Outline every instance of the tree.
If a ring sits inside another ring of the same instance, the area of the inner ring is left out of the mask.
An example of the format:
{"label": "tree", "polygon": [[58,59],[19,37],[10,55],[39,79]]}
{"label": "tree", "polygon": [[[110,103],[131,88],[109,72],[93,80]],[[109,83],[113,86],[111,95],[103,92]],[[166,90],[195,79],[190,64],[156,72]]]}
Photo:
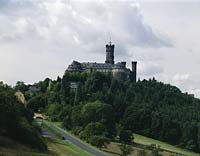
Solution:
{"label": "tree", "polygon": [[105,136],[105,126],[102,124],[98,122],[94,123],[90,123],[85,127],[83,132],[81,134],[81,138],[87,141],[88,142],[90,142],[90,138],[93,136],[97,135],[98,136]]}
{"label": "tree", "polygon": [[81,111],[83,122],[84,126],[88,124],[89,123],[94,122],[98,122],[104,125],[105,126],[105,130],[107,133],[107,137],[113,138],[116,134],[115,123],[114,116],[114,112],[112,106],[103,103],[99,101],[94,101],[96,102],[87,103],[84,105]]}
{"label": "tree", "polygon": [[[42,85],[44,93],[42,95],[46,96],[49,104],[57,104],[62,106],[49,116],[56,117],[56,120],[62,121],[66,128],[70,129],[78,135],[84,134],[87,125],[93,123],[100,123],[104,128],[104,136],[111,139],[116,136],[116,125],[120,124],[123,129],[149,137],[176,145],[198,152],[200,151],[200,132],[198,124],[200,120],[200,100],[191,96],[191,95],[183,93],[176,87],[171,85],[156,81],[155,78],[147,80],[140,80],[136,83],[125,80],[113,78],[111,74],[108,75],[96,72],[88,73],[71,73],[66,71],[62,79],[58,78],[57,80],[51,81],[51,85],[50,89],[45,89],[47,85],[48,80]],[[78,84],[78,88],[75,94],[71,91],[70,86],[71,82],[74,82]],[[41,94],[41,91],[29,98],[33,99]],[[64,108],[66,105],[71,106],[71,112]],[[131,141],[130,136],[123,140],[127,143]],[[32,105],[38,107],[37,103]]]}
{"label": "tree", "polygon": [[146,154],[145,150],[139,150],[137,154],[137,156],[147,156],[147,152]]}
{"label": "tree", "polygon": [[84,125],[87,125],[88,123],[95,122],[99,121],[101,117],[103,112],[102,113],[103,104],[99,101],[94,101],[96,102],[87,103],[83,106],[82,111],[83,112],[81,112],[84,119]]}
{"label": "tree", "polygon": [[131,131],[129,130],[121,130],[121,131],[119,135],[121,144],[122,143],[127,144],[132,144],[133,140],[134,139]]}
{"label": "tree", "polygon": [[161,156],[160,151],[161,151],[160,146],[155,146],[157,145],[154,144],[150,145],[151,152],[150,156]]}
{"label": "tree", "polygon": [[65,97],[68,97],[70,94],[70,76],[68,72],[66,72],[62,79],[61,84],[61,89]]}
{"label": "tree", "polygon": [[14,88],[15,88],[16,91],[22,91],[20,92],[25,93],[28,89],[29,87],[26,85],[25,84],[23,81],[17,81],[17,82]]}
{"label": "tree", "polygon": [[62,106],[59,104],[51,104],[49,105],[48,106],[47,113],[51,121],[59,121],[59,115],[62,109]]}
{"label": "tree", "polygon": [[71,117],[72,125],[74,128],[79,127],[83,127],[83,120],[81,111],[82,107],[81,105],[78,105],[73,107]]}
{"label": "tree", "polygon": [[34,112],[38,112],[40,108],[45,108],[46,107],[48,103],[47,102],[47,98],[43,95],[45,94],[37,94],[39,95],[35,96],[28,101],[27,106],[28,108],[33,110]]}
{"label": "tree", "polygon": [[70,130],[72,127],[72,122],[71,117],[72,107],[69,105],[68,105],[64,107],[59,114],[59,120],[62,120],[63,121],[63,125],[66,129]]}
{"label": "tree", "polygon": [[5,136],[13,139],[16,141],[30,146],[41,151],[46,151],[47,147],[44,141],[35,127],[32,125],[33,117],[32,113],[26,108],[20,102],[15,96],[15,91],[11,88],[6,85],[4,85],[0,84],[0,136]]}
{"label": "tree", "polygon": [[121,144],[120,147],[121,152],[120,156],[126,156],[130,155],[133,151],[132,146],[124,144]]}
{"label": "tree", "polygon": [[104,136],[100,136],[96,135],[94,137],[93,135],[90,139],[90,143],[94,146],[95,146],[101,149],[102,147],[106,147],[108,143],[109,144],[110,143],[109,139]]}

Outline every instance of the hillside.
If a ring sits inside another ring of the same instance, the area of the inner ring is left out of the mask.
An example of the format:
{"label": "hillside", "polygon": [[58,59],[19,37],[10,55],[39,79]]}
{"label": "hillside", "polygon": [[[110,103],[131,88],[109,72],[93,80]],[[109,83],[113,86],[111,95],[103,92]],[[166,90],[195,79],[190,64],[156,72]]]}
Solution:
{"label": "hillside", "polygon": [[170,153],[173,154],[173,153],[177,153],[189,156],[200,156],[200,154],[198,153],[192,152],[188,150],[183,149],[169,144],[164,142],[160,141],[147,137],[136,134],[134,134],[135,139],[134,140],[135,143],[147,146],[154,144],[158,145],[162,149],[165,151],[166,155],[170,155]]}
{"label": "hillside", "polygon": [[[145,153],[150,155],[152,151],[151,148],[153,145],[160,146],[160,149],[159,154],[163,156],[170,156],[174,155],[179,156],[181,155],[186,156],[200,156],[200,154],[199,153],[191,152],[192,151],[182,149],[172,145],[168,144],[164,142],[153,139],[136,134],[134,134],[134,143],[132,146],[133,151],[131,154],[131,156],[135,156],[136,155],[141,151],[145,151]],[[111,142],[108,146],[101,149],[109,156],[117,156],[121,154],[120,147],[120,143],[118,142]],[[63,127],[60,122],[53,122],[55,123],[50,123],[61,128],[62,130],[63,128]],[[59,132],[58,138],[60,138],[60,134],[61,135]],[[77,137],[75,136],[71,135],[75,138]],[[58,133],[57,131],[56,135]]]}
{"label": "hillside", "polygon": [[89,156],[91,155],[70,143],[62,141],[63,140],[54,140],[50,138],[45,138],[46,144],[47,142],[48,150],[45,152],[41,152],[32,148],[29,146],[21,144],[13,140],[6,137],[0,137],[0,140],[4,142],[4,146],[0,146],[0,155],[5,156],[45,156],[81,156],[85,155]]}
{"label": "hillside", "polygon": [[[44,152],[47,150],[46,144],[40,134],[40,130],[37,126],[33,124],[33,112],[29,109],[26,108],[24,104],[22,104],[20,100],[15,96],[15,90],[9,86],[0,82],[0,136],[4,136],[16,141],[20,143],[31,147],[37,150]],[[4,146],[4,142],[0,141],[0,146]]]}
{"label": "hillside", "polygon": [[[23,92],[28,100],[27,107],[36,112],[40,111],[48,115],[51,121],[58,121],[62,122],[63,126],[77,136],[89,143],[96,146],[103,146],[111,140],[115,139],[120,136],[124,132],[128,134],[135,133],[149,137],[197,152],[200,152],[200,100],[182,92],[177,87],[159,82],[154,79],[139,81],[136,83],[130,81],[126,79],[118,79],[111,77],[113,76],[99,73],[72,73],[66,72],[63,77],[53,81],[48,78],[33,85],[41,88],[41,91],[29,94],[29,89],[24,89]],[[101,141],[101,145],[96,143]]]}
{"label": "hillside", "polygon": [[[132,146],[133,152],[129,155],[132,156],[136,156],[141,151],[145,151],[146,155],[150,155],[152,153],[150,147],[151,145],[155,145],[160,146],[161,150],[160,148],[159,154],[162,156],[196,156],[200,156],[200,154],[198,153],[193,152],[179,148],[176,147],[160,141],[145,137],[140,135],[136,135],[137,139],[136,138],[135,143],[138,143]],[[119,156],[121,152],[119,146],[120,148],[120,144],[116,142],[113,142],[106,147],[108,148],[103,149],[103,151],[108,153],[109,156]]]}
{"label": "hillside", "polygon": [[11,156],[19,155],[22,156],[48,156],[45,154],[43,154],[37,150],[32,148],[29,146],[22,144],[7,137],[4,137],[0,136],[1,143],[0,146],[0,155]]}

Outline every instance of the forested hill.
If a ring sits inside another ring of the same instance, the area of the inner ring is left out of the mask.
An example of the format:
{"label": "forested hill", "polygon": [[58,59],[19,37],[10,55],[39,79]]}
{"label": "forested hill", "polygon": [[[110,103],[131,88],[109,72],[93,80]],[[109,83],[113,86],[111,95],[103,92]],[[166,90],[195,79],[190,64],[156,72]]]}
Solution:
{"label": "forested hill", "polygon": [[[9,138],[23,144],[28,145],[28,146],[43,152],[47,150],[47,148],[46,143],[45,143],[40,135],[39,131],[37,127],[33,125],[33,112],[25,107],[25,105],[19,101],[15,95],[15,90],[9,86],[1,82],[0,83],[0,147],[7,147],[12,148],[13,144],[5,138]],[[2,154],[1,152],[0,155]]]}
{"label": "forested hill", "polygon": [[[198,152],[200,152],[200,100],[181,92],[178,88],[170,85],[159,82],[154,79],[139,81],[136,84],[127,80],[118,80],[109,75],[105,75],[100,73],[85,74],[87,73],[65,73],[64,77],[53,81],[47,79],[34,85],[41,87],[41,91],[33,92],[28,91],[28,87],[22,83],[15,88],[21,89],[29,100],[27,106],[35,111],[41,111],[47,114],[52,121],[62,121],[64,126],[68,129],[72,130],[72,132],[88,142],[95,145],[94,140],[98,139],[98,137],[102,137],[105,139],[115,138],[123,130],[130,130],[131,132],[141,134],[147,136]],[[73,89],[70,87],[72,83],[77,85],[77,89]]]}

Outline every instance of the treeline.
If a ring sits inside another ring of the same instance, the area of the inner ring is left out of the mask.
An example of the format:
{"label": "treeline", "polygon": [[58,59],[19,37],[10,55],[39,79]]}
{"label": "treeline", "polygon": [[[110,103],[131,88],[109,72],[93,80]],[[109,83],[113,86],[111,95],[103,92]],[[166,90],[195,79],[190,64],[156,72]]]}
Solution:
{"label": "treeline", "polygon": [[[47,147],[45,143],[40,135],[38,127],[37,127],[32,124],[33,120],[33,112],[30,110],[25,108],[24,104],[20,103],[15,94],[15,90],[2,82],[0,82],[0,136],[7,137],[17,141],[18,142],[22,143],[44,152],[45,151],[47,150]],[[6,142],[2,142],[0,139],[0,146],[7,146]]]}
{"label": "treeline", "polygon": [[[49,118],[53,121],[62,121],[63,125],[77,135],[91,144],[95,144],[95,140],[100,139],[100,142],[106,142],[111,139],[115,139],[122,131],[129,131],[150,137],[198,152],[200,152],[200,100],[180,91],[177,87],[158,82],[154,79],[139,81],[136,84],[125,79],[121,80],[114,78],[110,75],[106,75],[99,73],[93,73],[89,74],[85,73],[70,73],[66,72],[64,76],[54,81],[47,79],[36,84],[43,89],[31,96],[26,91],[25,95],[30,98],[27,106],[35,111],[42,111],[48,114]],[[77,85],[77,89],[73,89],[75,84],[75,86]]]}

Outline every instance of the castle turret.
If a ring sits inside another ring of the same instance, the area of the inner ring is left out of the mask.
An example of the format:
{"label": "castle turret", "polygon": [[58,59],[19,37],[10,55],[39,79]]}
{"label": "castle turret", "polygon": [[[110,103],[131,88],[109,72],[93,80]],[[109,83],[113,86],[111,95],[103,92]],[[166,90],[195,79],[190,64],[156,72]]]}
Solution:
{"label": "castle turret", "polygon": [[132,63],[132,77],[131,75],[133,82],[136,82],[137,78],[137,63],[138,62],[134,61]]}
{"label": "castle turret", "polygon": [[106,45],[106,59],[105,63],[114,64],[114,49],[115,45],[110,42],[110,43]]}
{"label": "castle turret", "polygon": [[126,67],[126,62],[125,63],[124,61],[120,63],[122,64],[125,69]]}

